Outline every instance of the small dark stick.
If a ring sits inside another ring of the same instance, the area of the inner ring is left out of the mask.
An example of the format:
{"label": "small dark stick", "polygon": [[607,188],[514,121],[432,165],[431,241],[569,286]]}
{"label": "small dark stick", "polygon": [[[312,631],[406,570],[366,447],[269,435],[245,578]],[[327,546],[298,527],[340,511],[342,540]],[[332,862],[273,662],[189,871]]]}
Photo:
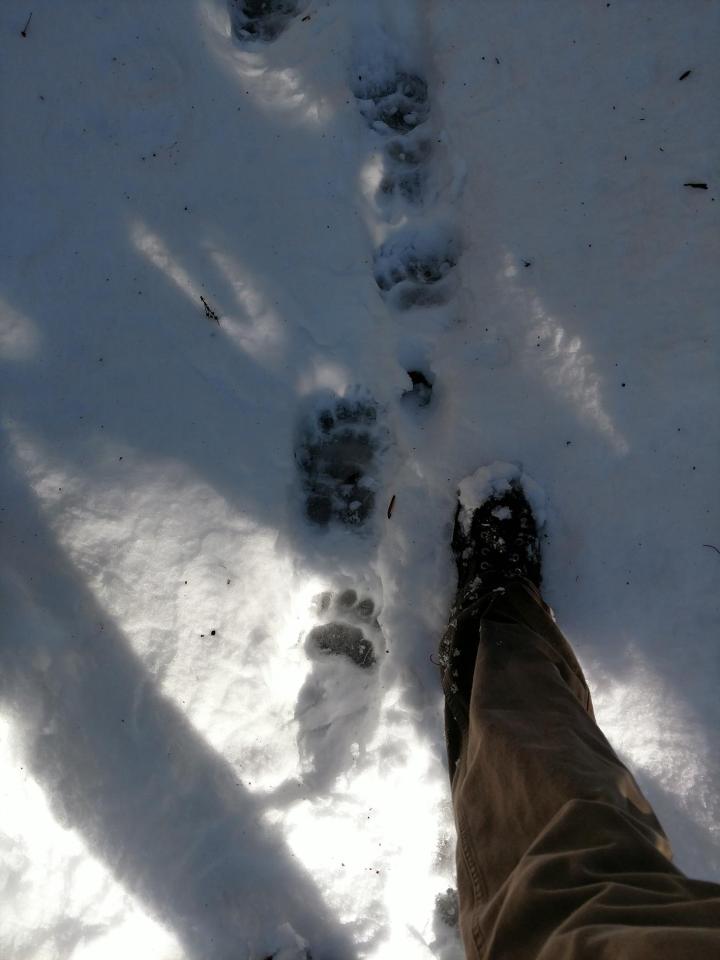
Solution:
{"label": "small dark stick", "polygon": [[396,499],[396,495],[393,494],[389,503],[387,514],[387,518],[390,519],[392,515],[395,504]]}
{"label": "small dark stick", "polygon": [[33,13],[31,11],[22,31],[21,32],[21,36],[26,39],[27,36],[27,31],[31,21]]}
{"label": "small dark stick", "polygon": [[219,326],[220,322],[219,317],[217,313],[210,307],[208,303],[203,296],[199,296],[202,302],[205,310],[205,315],[207,319],[215,321]]}
{"label": "small dark stick", "polygon": [[714,545],[710,544],[703,544],[703,546],[714,550],[719,554],[720,554],[720,549]]}
{"label": "small dark stick", "polygon": [[708,184],[705,182],[685,182],[683,185],[690,188],[706,190],[708,189]]}
{"label": "small dark stick", "polygon": [[691,75],[692,71],[691,69],[688,69],[679,76],[678,81],[682,81],[684,80]]}

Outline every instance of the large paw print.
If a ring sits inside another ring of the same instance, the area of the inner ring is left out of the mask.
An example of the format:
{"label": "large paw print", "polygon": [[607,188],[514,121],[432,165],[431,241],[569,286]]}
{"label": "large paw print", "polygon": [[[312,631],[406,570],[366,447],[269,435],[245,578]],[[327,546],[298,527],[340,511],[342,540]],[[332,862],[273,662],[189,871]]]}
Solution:
{"label": "large paw print", "polygon": [[380,445],[377,406],[369,397],[337,398],[302,422],[295,455],[305,496],[306,515],[311,522],[323,526],[335,521],[352,526],[360,526],[366,522],[373,510],[377,485],[377,457]]}

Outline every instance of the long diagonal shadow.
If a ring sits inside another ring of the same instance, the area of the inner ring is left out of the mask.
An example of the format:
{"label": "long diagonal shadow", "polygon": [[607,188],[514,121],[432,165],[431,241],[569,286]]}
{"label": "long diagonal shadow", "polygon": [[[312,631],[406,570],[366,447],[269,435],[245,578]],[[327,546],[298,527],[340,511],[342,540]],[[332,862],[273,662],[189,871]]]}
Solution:
{"label": "long diagonal shadow", "polygon": [[[192,960],[228,960],[243,956],[265,956],[274,948],[273,931],[286,921],[311,944],[314,958],[351,958],[354,954],[348,935],[330,915],[312,878],[300,867],[279,835],[262,823],[263,804],[239,785],[230,765],[201,738],[178,708],[162,695],[121,632],[95,600],[52,533],[32,492],[16,476],[4,493],[14,506],[14,519],[6,525],[0,564],[0,592],[7,630],[0,646],[0,699],[22,719],[28,767],[46,791],[59,818],[82,835],[91,851],[108,865],[115,877],[176,935]],[[28,636],[27,623],[47,625]]]}

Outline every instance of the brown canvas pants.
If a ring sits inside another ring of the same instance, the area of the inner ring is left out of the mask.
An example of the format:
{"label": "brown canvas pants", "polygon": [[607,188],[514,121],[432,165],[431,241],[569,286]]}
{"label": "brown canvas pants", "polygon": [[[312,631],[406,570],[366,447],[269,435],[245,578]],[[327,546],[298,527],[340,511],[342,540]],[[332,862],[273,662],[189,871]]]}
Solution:
{"label": "brown canvas pants", "polygon": [[650,806],[594,721],[589,692],[580,665],[533,584],[516,580],[503,592],[484,597],[452,618],[446,638],[456,657],[442,675],[446,698],[446,728],[454,809],[458,834],[457,867],[461,930],[468,960],[704,960],[720,959],[720,886],[688,879],[671,863],[670,845]]}

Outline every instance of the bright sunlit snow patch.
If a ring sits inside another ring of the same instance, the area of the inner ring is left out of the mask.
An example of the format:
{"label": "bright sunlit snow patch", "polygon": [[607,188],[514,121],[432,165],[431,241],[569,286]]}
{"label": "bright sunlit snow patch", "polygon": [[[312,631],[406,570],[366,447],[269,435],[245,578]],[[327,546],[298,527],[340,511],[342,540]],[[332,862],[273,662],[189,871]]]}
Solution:
{"label": "bright sunlit snow patch", "polygon": [[33,960],[53,960],[57,956],[55,939],[62,929],[70,960],[124,960],[129,954],[141,960],[176,960],[183,954],[176,939],[142,909],[141,905],[117,882],[105,866],[90,853],[76,831],[62,826],[51,807],[46,795],[28,770],[26,757],[17,736],[19,726],[10,717],[0,715],[0,803],[3,813],[0,829],[0,888],[3,892],[3,924],[0,933],[0,949],[4,957],[16,956],[14,945],[29,938],[38,945],[33,951]]}
{"label": "bright sunlit snow patch", "polygon": [[135,471],[128,465],[121,481],[92,486],[47,454],[37,442],[15,424],[12,434],[15,451],[44,509],[53,508],[53,529],[68,557],[81,570],[100,606],[121,626],[128,641],[161,688],[217,750],[225,752],[249,790],[268,790],[297,773],[296,735],[292,705],[308,669],[298,639],[309,623],[309,598],[315,590],[312,580],[301,586],[297,599],[291,602],[289,588],[282,591],[289,601],[276,609],[279,584],[293,582],[291,563],[276,556],[274,531],[261,529],[176,463],[143,464]]}
{"label": "bright sunlit snow patch", "polygon": [[628,452],[629,446],[625,438],[620,434],[603,405],[600,379],[594,370],[593,356],[584,351],[581,337],[570,335],[561,322],[547,311],[540,297],[517,283],[517,268],[510,254],[505,253],[503,273],[509,293],[526,318],[526,361],[539,369],[545,380],[574,406],[582,417],[595,426],[597,430],[607,438],[616,453],[622,455]]}
{"label": "bright sunlit snow patch", "polygon": [[326,98],[313,95],[308,88],[308,81],[296,67],[274,67],[269,61],[272,54],[271,50],[245,49],[238,45],[232,36],[227,7],[224,2],[208,2],[204,0],[198,4],[198,13],[201,25],[215,58],[222,66],[229,79],[234,80],[241,92],[250,94],[257,106],[312,128],[320,128],[331,120],[334,111],[331,102]]}
{"label": "bright sunlit snow patch", "polygon": [[267,301],[253,281],[249,272],[230,254],[219,248],[210,248],[210,256],[232,289],[237,303],[247,321],[223,314],[221,328],[228,337],[239,345],[243,350],[256,359],[272,359],[278,356],[283,337],[283,326],[280,317]]}
{"label": "bright sunlit snow patch", "polygon": [[342,395],[352,381],[346,366],[339,363],[324,359],[308,363],[305,369],[298,378],[297,385],[298,395],[302,397],[317,391],[332,391]]}
{"label": "bright sunlit snow patch", "polygon": [[[279,317],[262,296],[249,274],[232,255],[218,248],[207,245],[211,258],[232,289],[238,306],[244,315],[242,319],[222,311],[219,324],[221,331],[245,352],[256,359],[272,359],[277,357],[283,334],[282,324]],[[136,221],[131,228],[131,236],[136,249],[155,267],[165,275],[193,304],[197,309],[202,309],[205,290],[195,282],[189,273],[174,256],[162,238],[141,221]]]}
{"label": "bright sunlit snow patch", "polygon": [[284,819],[287,837],[296,855],[323,885],[329,902],[345,920],[362,917],[360,939],[369,941],[383,928],[382,945],[370,950],[369,956],[406,955],[423,942],[428,950],[433,934],[428,922],[436,896],[452,882],[438,858],[443,821],[442,811],[445,798],[445,783],[429,749],[419,736],[411,714],[403,708],[401,689],[396,686],[384,695],[377,735],[362,759],[356,758],[356,765],[337,782],[331,801],[308,799],[292,807]]}
{"label": "bright sunlit snow patch", "polygon": [[36,327],[29,318],[23,315],[0,297],[0,359],[23,361],[29,359],[36,353],[40,338]]}
{"label": "bright sunlit snow patch", "polygon": [[368,202],[372,202],[380,186],[384,172],[384,167],[382,158],[379,153],[372,153],[363,164],[359,173],[359,180],[362,192]]}
{"label": "bright sunlit snow patch", "polygon": [[196,305],[201,302],[200,297],[203,290],[195,284],[190,275],[176,259],[160,236],[155,233],[144,223],[138,220],[131,226],[131,239],[137,250],[154,266],[176,285],[176,287]]}
{"label": "bright sunlit snow patch", "polygon": [[241,66],[240,73],[243,81],[250,82],[257,90],[256,96],[259,104],[267,108],[292,113],[293,117],[301,116],[309,125],[321,126],[330,118],[331,112],[326,102],[312,100],[304,86],[304,80],[296,70],[289,68],[273,70],[264,65],[256,65],[257,61],[247,56],[240,60]]}
{"label": "bright sunlit snow patch", "polygon": [[[693,709],[678,698],[670,687],[653,669],[650,661],[634,648],[630,650],[630,666],[623,674],[610,677],[602,670],[593,669],[594,684],[593,697],[596,713],[604,731],[615,747],[627,760],[631,769],[645,776],[673,796],[695,799],[693,805],[682,802],[689,814],[702,829],[719,838],[718,800],[712,788],[717,772],[715,752],[705,732],[698,723]],[[634,722],[627,723],[630,715]]]}
{"label": "bright sunlit snow patch", "polygon": [[[1,707],[13,749],[0,748],[2,960],[223,960],[267,956],[299,960],[305,939],[313,956],[453,960],[461,955],[453,922],[454,826],[442,745],[442,696],[433,657],[450,607],[455,572],[450,547],[458,481],[492,460],[525,464],[547,492],[553,530],[543,554],[547,597],[580,653],[605,730],[631,764],[669,833],[681,867],[715,880],[720,866],[716,629],[716,491],[716,315],[717,32],[714,5],[630,4],[446,3],[437,17],[415,0],[305,3],[272,42],[240,42],[231,36],[227,0],[147,4],[70,0],[37,8],[24,38],[13,4],[0,5],[0,62],[13,82],[3,166],[3,218],[11,254],[1,259],[0,372],[10,456],[0,458]],[[383,450],[373,474],[377,508],[364,530],[309,527],[297,437],[332,393],[345,398],[359,385],[373,395]],[[307,634],[322,621],[314,595],[347,590],[375,603],[376,672],[319,671]],[[427,115],[412,140],[429,144],[416,192],[396,136],[365,118],[352,87],[357,66],[392,85],[405,72],[427,84]],[[433,302],[377,287],[417,268],[417,252],[439,262],[443,295]],[[431,402],[421,408],[408,395],[413,370],[432,380]],[[317,693],[315,720],[303,713],[303,690]],[[203,319],[202,294],[221,319]]]}

